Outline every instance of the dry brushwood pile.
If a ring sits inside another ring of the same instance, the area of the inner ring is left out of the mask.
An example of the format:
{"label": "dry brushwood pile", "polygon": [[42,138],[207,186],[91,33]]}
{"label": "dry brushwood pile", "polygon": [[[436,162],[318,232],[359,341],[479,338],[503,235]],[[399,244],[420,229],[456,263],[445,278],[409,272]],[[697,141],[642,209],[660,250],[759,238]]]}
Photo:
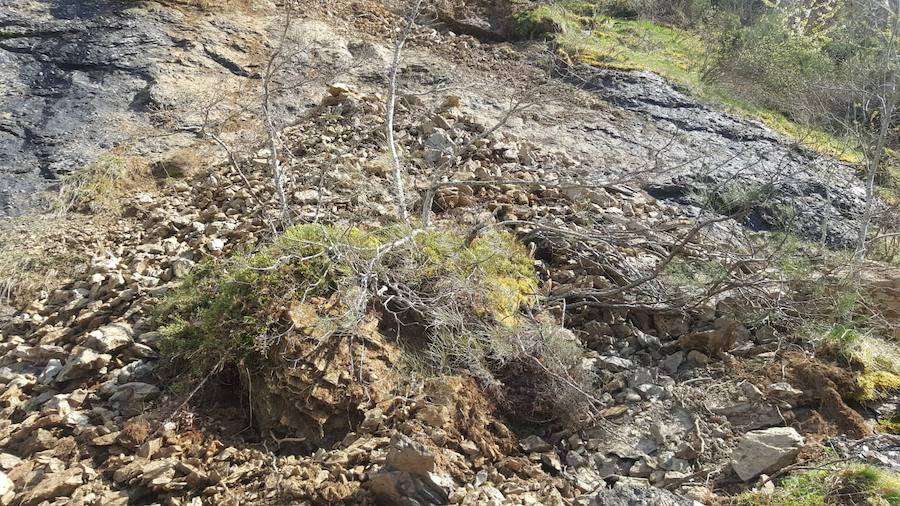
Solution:
{"label": "dry brushwood pile", "polygon": [[[313,78],[289,92],[307,97],[302,111],[272,95],[284,82],[266,79],[265,62],[251,68],[266,88],[262,119],[240,101],[225,107],[225,119],[178,127],[195,135],[205,161],[184,157],[153,166],[152,184],[117,195],[115,214],[67,234],[86,217],[57,217],[52,231],[15,233],[27,250],[78,258],[61,279],[45,278],[22,292],[0,319],[0,505],[251,504],[547,504],[729,504],[731,494],[770,487],[775,477],[824,456],[900,468],[896,438],[875,429],[897,418],[900,359],[885,337],[896,331],[900,308],[895,269],[884,265],[867,270],[866,305],[845,310],[876,321],[871,332],[808,329],[808,318],[828,319],[848,299],[840,283],[844,256],[785,234],[752,232],[742,225],[752,209],[736,203],[723,212],[653,198],[637,183],[596,174],[586,160],[523,135],[522,120],[582,93],[511,56],[538,93],[492,108],[472,90],[434,82],[426,67],[448,51],[471,56],[473,71],[488,77],[513,49],[491,45],[506,28],[457,17],[465,2],[442,11],[444,30],[408,24],[409,60],[398,74],[418,91],[391,90],[383,65],[391,60],[391,41],[369,36],[397,22],[379,2],[362,2],[309,11],[302,24],[309,64],[360,59],[342,70],[344,81]],[[800,331],[831,336],[819,349],[796,337]],[[272,107],[293,113],[278,129]],[[334,18],[337,7],[356,13],[346,24]],[[393,121],[392,143],[386,138],[385,115]],[[472,16],[493,12],[476,1]],[[280,18],[268,44],[277,48]],[[265,132],[244,136],[240,124]],[[853,486],[848,473],[836,488]]]}

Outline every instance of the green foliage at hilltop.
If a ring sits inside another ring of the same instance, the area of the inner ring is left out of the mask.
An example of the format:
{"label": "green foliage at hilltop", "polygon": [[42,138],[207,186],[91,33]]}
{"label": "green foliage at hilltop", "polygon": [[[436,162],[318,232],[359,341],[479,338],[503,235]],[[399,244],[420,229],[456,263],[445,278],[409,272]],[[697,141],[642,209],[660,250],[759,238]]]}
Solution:
{"label": "green foliage at hilltop", "polygon": [[550,31],[559,51],[574,60],[595,65],[626,69],[648,69],[691,89],[697,94],[737,112],[762,120],[777,130],[816,149],[854,163],[860,160],[859,147],[848,136],[847,112],[858,114],[861,122],[869,114],[857,107],[854,94],[838,91],[864,87],[880,78],[878,61],[888,49],[878,38],[879,27],[872,28],[872,12],[854,7],[850,1],[806,1],[785,8],[760,0],[558,0],[518,15],[521,36]]}

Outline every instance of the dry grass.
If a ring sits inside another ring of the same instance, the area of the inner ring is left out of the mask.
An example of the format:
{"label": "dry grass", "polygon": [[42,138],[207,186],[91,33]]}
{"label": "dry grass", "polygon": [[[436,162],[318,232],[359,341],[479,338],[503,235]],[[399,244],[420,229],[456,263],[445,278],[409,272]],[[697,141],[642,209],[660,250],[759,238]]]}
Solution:
{"label": "dry grass", "polygon": [[104,154],[83,168],[61,177],[59,183],[59,191],[53,204],[59,215],[76,212],[117,217],[121,209],[122,198],[136,191],[145,191],[153,188],[154,184],[147,161],[143,157],[127,154],[127,146]]}
{"label": "dry grass", "polygon": [[21,306],[25,305],[63,284],[76,268],[86,257],[83,251],[84,244],[78,236],[88,232],[90,225],[80,217],[52,216],[41,216],[13,220],[5,222],[0,229],[0,302]]}

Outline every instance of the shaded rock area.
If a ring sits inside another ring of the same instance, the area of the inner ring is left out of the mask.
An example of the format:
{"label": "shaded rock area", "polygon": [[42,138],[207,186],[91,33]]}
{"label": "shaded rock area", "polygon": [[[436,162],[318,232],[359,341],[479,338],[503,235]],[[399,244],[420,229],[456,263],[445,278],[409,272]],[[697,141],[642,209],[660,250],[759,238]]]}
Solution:
{"label": "shaded rock area", "polygon": [[[606,70],[582,66],[578,71],[577,85],[595,92],[612,105],[637,114],[644,125],[627,125],[619,131],[596,128],[598,139],[612,137],[613,141],[601,140],[620,157],[617,166],[647,167],[649,160],[653,166],[643,177],[645,189],[653,196],[687,205],[706,206],[711,199],[734,200],[754,192],[764,203],[754,206],[742,223],[756,230],[771,230],[781,228],[786,220],[800,235],[812,240],[824,239],[833,246],[847,246],[857,239],[857,228],[853,220],[864,210],[864,189],[850,167],[786,139],[761,123],[717,110],[688,95],[657,75],[647,72]],[[638,130],[632,137],[627,139],[628,130]]]}
{"label": "shaded rock area", "polygon": [[700,503],[682,496],[679,496],[665,490],[654,488],[643,487],[622,483],[598,493],[590,502],[590,506],[643,506],[647,505],[656,506],[691,506],[700,505]]}
{"label": "shaded rock area", "polygon": [[133,139],[140,139],[140,155],[152,156],[189,141],[185,134],[168,130],[165,137],[151,135],[162,120],[155,112],[182,108],[178,102],[190,102],[196,112],[201,106],[200,94],[206,77],[223,84],[233,78],[247,79],[254,71],[247,67],[261,36],[250,21],[237,28],[235,17],[223,16],[196,22],[192,13],[151,3],[96,0],[0,0],[0,112],[0,214],[17,215],[37,205],[36,193],[47,189],[58,177],[86,166],[99,156]]}
{"label": "shaded rock area", "polygon": [[484,41],[491,41],[495,42],[507,40],[514,36],[515,22],[514,18],[515,14],[528,8],[531,4],[526,0],[510,0],[506,1],[486,0],[467,1],[453,0],[444,0],[436,6],[436,18],[454,33],[470,35]]}

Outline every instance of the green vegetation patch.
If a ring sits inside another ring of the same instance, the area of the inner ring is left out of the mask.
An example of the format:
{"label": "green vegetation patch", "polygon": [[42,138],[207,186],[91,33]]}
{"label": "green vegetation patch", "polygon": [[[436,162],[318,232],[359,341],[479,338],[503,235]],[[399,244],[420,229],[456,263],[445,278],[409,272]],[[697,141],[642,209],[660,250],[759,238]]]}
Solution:
{"label": "green vegetation patch", "polygon": [[[551,33],[559,52],[571,61],[620,70],[649,70],[687,88],[703,99],[720,105],[731,112],[762,121],[775,130],[816,150],[839,158],[850,163],[858,163],[862,157],[847,141],[820,128],[810,128],[792,118],[774,104],[761,102],[774,95],[789,100],[796,94],[750,93],[749,89],[723,85],[721,79],[713,79],[709,67],[717,64],[715,52],[720,41],[705,40],[718,27],[713,26],[688,30],[638,18],[639,12],[612,2],[575,0],[561,0],[520,13],[516,18],[518,35],[526,37]],[[745,45],[758,44],[762,50],[744,56],[758,59],[739,64],[754,73],[754,80],[761,75],[773,83],[769,88],[786,90],[782,82],[789,77],[792,83],[802,79],[806,69],[822,67],[817,62],[824,58],[806,40],[787,45],[777,38],[782,32],[773,33],[771,27],[760,26],[743,35]],[[769,69],[769,73],[753,70],[757,68]],[[732,61],[739,59],[734,55],[727,55]],[[747,79],[737,80],[743,83],[751,82]],[[702,21],[695,16],[692,22]],[[767,51],[763,43],[771,47]]]}
{"label": "green vegetation patch", "polygon": [[218,363],[260,365],[272,344],[299,326],[320,330],[308,333],[319,338],[338,332],[352,332],[364,311],[373,304],[400,303],[399,310],[418,312],[428,335],[459,333],[479,327],[468,322],[482,321],[487,328],[493,325],[515,327],[520,306],[534,303],[539,284],[526,249],[508,232],[487,231],[469,242],[463,231],[449,230],[414,231],[406,227],[391,227],[375,230],[314,225],[293,226],[271,244],[252,253],[239,254],[218,262],[211,260],[197,267],[179,286],[160,301],[153,314],[164,337],[160,350],[173,364],[188,365],[199,372],[209,371]]}
{"label": "green vegetation patch", "polygon": [[876,429],[878,432],[891,434],[900,435],[900,414],[896,414],[893,416],[879,419],[876,424]]}
{"label": "green vegetation patch", "polygon": [[875,466],[856,464],[835,464],[818,469],[791,474],[780,482],[771,495],[760,493],[747,493],[735,498],[734,503],[740,506],[810,506],[856,504],[864,504],[893,506],[900,505],[900,475]]}

